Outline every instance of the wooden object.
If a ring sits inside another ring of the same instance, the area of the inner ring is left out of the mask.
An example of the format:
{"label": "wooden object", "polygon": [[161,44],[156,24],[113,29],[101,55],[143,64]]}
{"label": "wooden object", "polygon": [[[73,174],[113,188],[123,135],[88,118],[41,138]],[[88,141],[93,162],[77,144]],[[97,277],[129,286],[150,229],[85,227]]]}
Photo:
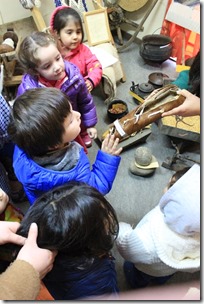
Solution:
{"label": "wooden object", "polygon": [[185,98],[184,96],[179,94],[178,87],[170,84],[163,87],[159,89],[156,89],[146,98],[144,103],[134,109],[129,113],[118,120],[116,120],[104,134],[103,137],[105,137],[108,132],[115,135],[116,138],[119,138],[120,141],[124,139],[129,135],[133,134],[134,132],[138,132],[146,126],[154,122],[160,118],[163,112],[166,112],[180,105],[184,102]]}
{"label": "wooden object", "polygon": [[45,23],[41,13],[39,9],[35,6],[31,9],[32,16],[36,25],[36,26],[38,30],[38,31],[42,31],[47,27]]}
{"label": "wooden object", "polygon": [[[122,147],[123,149],[124,150],[134,145],[134,146],[140,143],[141,143],[145,142],[147,138],[148,138],[151,133],[151,125],[148,126],[141,130],[137,133],[132,134],[131,136],[127,137],[123,140],[119,142],[118,147]],[[99,129],[97,140],[101,143],[103,139],[103,133]],[[107,125],[106,128],[108,127]]]}
{"label": "wooden object", "polygon": [[102,43],[109,42],[113,43],[113,40],[109,27],[107,12],[107,8],[100,8],[102,9],[94,10],[89,12],[85,12],[83,13],[84,19],[84,23],[87,36],[88,42],[90,46],[94,46]]}
{"label": "wooden object", "polygon": [[8,87],[17,85],[21,83],[22,75],[22,74],[15,75],[16,66],[17,62],[16,53],[17,52],[21,42],[21,36],[18,40],[18,42],[15,51],[10,52],[6,53],[0,55],[1,62],[3,63],[4,69],[4,78],[3,85],[4,87]]}
{"label": "wooden object", "polygon": [[[21,83],[22,75],[15,75],[15,70],[17,61],[16,56],[16,52],[17,52],[21,42],[21,39],[19,39],[15,51],[2,54],[0,56],[4,66],[5,75],[4,76],[4,86],[7,87],[13,86],[17,85]],[[39,9],[35,6],[30,10],[38,31],[42,31],[46,29],[46,25]]]}
{"label": "wooden object", "polygon": [[[104,43],[110,43],[115,49],[117,51],[110,29],[109,23],[108,21],[107,8],[101,8],[88,12],[83,12],[84,24],[87,37],[89,46],[98,46],[103,44]],[[121,79],[122,83],[126,81],[126,75],[125,75],[123,67],[120,61],[120,67],[123,75]]]}

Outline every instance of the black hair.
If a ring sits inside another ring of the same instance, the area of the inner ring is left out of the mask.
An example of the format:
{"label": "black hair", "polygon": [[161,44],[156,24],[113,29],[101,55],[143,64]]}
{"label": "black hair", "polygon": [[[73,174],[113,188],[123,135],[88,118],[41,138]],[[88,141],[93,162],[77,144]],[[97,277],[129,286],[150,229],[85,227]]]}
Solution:
{"label": "black hair", "polygon": [[183,175],[192,167],[186,166],[188,167],[185,167],[181,169],[180,169],[173,174],[170,181],[167,186],[169,190],[170,186],[171,188]]}
{"label": "black hair", "polygon": [[55,30],[59,36],[61,30],[66,26],[70,19],[73,20],[74,18],[75,23],[77,23],[80,25],[82,33],[82,38],[81,43],[82,43],[84,38],[84,34],[82,22],[81,18],[78,12],[69,6],[58,11],[55,15],[53,21],[53,30]]}
{"label": "black hair", "polygon": [[37,240],[38,246],[44,248],[52,250],[57,250],[67,256],[74,259],[83,256],[89,258],[106,254],[112,249],[114,241],[118,234],[118,221],[115,211],[111,205],[100,192],[91,186],[81,182],[70,182],[70,183],[59,186],[49,191],[38,198],[34,204],[30,207],[21,223],[20,227],[16,233],[27,237],[30,225],[34,221],[38,226],[38,235]]}
{"label": "black hair", "polygon": [[194,94],[199,97],[200,97],[200,49],[196,56],[191,66],[189,73],[189,91],[193,94]]}
{"label": "black hair", "polygon": [[63,124],[65,119],[71,112],[71,107],[67,96],[60,89],[47,87],[45,88],[40,88],[30,89],[26,91],[15,100],[11,114],[10,122],[8,128],[8,132],[12,141],[16,144],[30,156],[41,156],[47,153],[49,150],[62,143],[62,138],[65,131]]}

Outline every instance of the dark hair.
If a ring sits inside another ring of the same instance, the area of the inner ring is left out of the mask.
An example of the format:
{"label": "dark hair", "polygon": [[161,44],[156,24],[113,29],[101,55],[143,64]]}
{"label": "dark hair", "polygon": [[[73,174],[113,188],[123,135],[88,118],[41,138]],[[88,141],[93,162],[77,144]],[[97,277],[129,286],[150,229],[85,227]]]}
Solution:
{"label": "dark hair", "polygon": [[52,250],[57,250],[67,256],[75,258],[83,256],[88,257],[99,256],[107,253],[112,249],[114,241],[118,234],[118,222],[116,214],[113,208],[98,190],[82,182],[71,182],[58,187],[49,191],[38,198],[34,204],[30,207],[21,223],[21,225],[17,232],[20,235],[27,237],[30,225],[34,221],[38,226],[38,236],[37,240],[38,246],[44,248]]}
{"label": "dark hair", "polygon": [[200,97],[200,51],[199,51],[196,56],[193,62],[189,72],[189,85],[190,89],[188,90],[193,94],[194,94],[199,97]]}
{"label": "dark hair", "polygon": [[191,167],[184,167],[184,168],[177,171],[173,174],[170,181],[167,186],[168,188],[168,189],[174,185],[190,168]]}
{"label": "dark hair", "polygon": [[46,154],[51,149],[62,142],[62,137],[65,131],[63,124],[65,119],[71,111],[70,104],[67,96],[60,89],[47,87],[45,88],[38,88],[27,90],[15,100],[11,114],[10,123],[8,127],[8,132],[13,142],[16,144],[30,156],[40,156]]}
{"label": "dark hair", "polygon": [[33,32],[33,33],[26,37],[24,39],[20,45],[17,55],[17,58],[24,71],[29,73],[32,74],[36,74],[36,69],[40,63],[40,62],[39,58],[35,55],[39,47],[46,47],[52,44],[56,45],[56,43],[54,39],[50,34],[43,32]]}
{"label": "dark hair", "polygon": [[74,20],[76,25],[77,23],[80,25],[82,33],[82,38],[81,43],[82,43],[84,38],[84,34],[82,22],[81,18],[78,12],[72,8],[68,7],[67,7],[58,11],[55,15],[53,21],[53,30],[57,30],[56,31],[59,36],[61,29],[62,29],[66,26],[69,21],[70,20]]}

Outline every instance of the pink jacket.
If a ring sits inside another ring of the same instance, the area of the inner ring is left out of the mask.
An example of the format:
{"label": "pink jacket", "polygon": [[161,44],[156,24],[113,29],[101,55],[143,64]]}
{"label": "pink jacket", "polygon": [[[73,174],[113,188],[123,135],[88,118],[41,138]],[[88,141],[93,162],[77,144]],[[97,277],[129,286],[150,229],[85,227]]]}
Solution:
{"label": "pink jacket", "polygon": [[98,59],[97,58],[86,45],[82,43],[76,49],[72,51],[67,55],[63,55],[63,51],[62,54],[63,58],[68,61],[73,63],[74,64],[79,68],[81,73],[85,80],[88,79],[92,82],[93,86],[95,87],[100,83],[102,75],[102,66]]}

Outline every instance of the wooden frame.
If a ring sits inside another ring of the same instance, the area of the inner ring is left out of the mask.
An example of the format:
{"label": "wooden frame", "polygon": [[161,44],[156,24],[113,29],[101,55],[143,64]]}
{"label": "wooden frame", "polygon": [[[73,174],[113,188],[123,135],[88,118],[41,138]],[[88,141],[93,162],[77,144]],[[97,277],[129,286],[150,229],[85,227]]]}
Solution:
{"label": "wooden frame", "polygon": [[107,13],[107,9],[106,8],[102,9],[95,10],[88,12],[83,12],[85,29],[87,35],[88,43],[90,46],[94,46],[103,43],[108,42],[112,42],[112,36],[110,31]]}

